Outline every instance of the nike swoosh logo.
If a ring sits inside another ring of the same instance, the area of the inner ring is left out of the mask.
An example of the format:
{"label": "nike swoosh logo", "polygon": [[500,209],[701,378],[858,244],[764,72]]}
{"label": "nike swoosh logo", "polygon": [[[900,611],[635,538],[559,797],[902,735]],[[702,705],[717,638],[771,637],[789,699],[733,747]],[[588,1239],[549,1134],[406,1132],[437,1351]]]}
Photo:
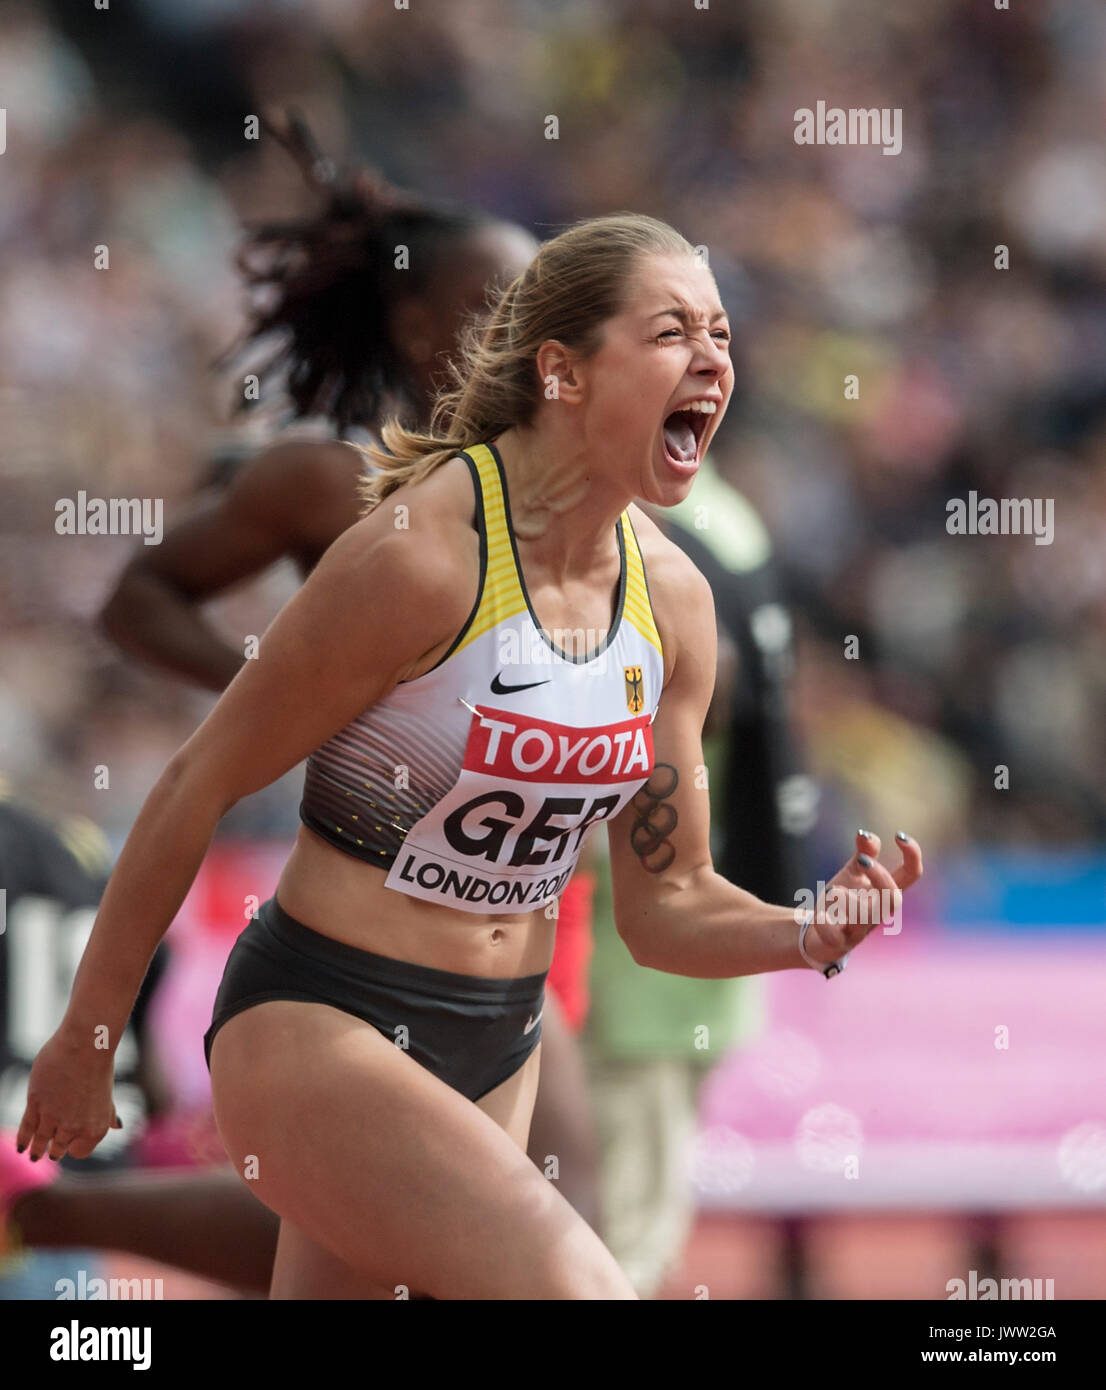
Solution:
{"label": "nike swoosh logo", "polygon": [[491,683],[491,692],[499,695],[523,690],[548,683],[550,678],[540,681],[508,686],[503,684],[498,671]]}
{"label": "nike swoosh logo", "polygon": [[529,1020],[523,1031],[525,1035],[532,1031],[540,1021],[542,1017],[542,1010],[537,1017]]}

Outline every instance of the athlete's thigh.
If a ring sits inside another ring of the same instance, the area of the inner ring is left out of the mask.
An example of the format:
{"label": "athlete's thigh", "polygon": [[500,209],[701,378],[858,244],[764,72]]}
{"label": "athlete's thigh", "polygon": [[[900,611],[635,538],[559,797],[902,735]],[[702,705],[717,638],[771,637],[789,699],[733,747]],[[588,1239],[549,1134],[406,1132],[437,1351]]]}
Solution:
{"label": "athlete's thigh", "polygon": [[[426,1296],[400,1285],[386,1289],[310,1237],[285,1218],[280,1225],[280,1232],[269,1296],[273,1300],[387,1300]],[[476,1103],[524,1151],[537,1089],[541,1047],[540,1043],[524,1064],[510,1077]]]}
{"label": "athlete's thigh", "polygon": [[[280,1225],[280,1233],[269,1297],[274,1300],[386,1300],[425,1296],[402,1286],[384,1288],[284,1219]],[[498,1124],[519,1147],[525,1149],[535,1097],[541,1049],[540,1043],[523,1066],[476,1104]]]}
{"label": "athlete's thigh", "polygon": [[506,1132],[523,1152],[527,1151],[529,1135],[538,1090],[543,1044],[539,1043],[522,1066],[497,1087],[474,1103]]}
{"label": "athlete's thigh", "polygon": [[253,1006],[224,1023],[214,1040],[211,1059],[215,1113],[227,1152],[262,1202],[384,1290],[400,1285],[441,1298],[582,1298],[633,1297],[632,1288],[600,1241],[495,1121],[362,1021],[329,1006],[280,1000]]}
{"label": "athlete's thigh", "polygon": [[390,1300],[404,1296],[401,1289],[384,1287],[314,1240],[285,1218],[281,1220],[269,1295],[270,1300]]}

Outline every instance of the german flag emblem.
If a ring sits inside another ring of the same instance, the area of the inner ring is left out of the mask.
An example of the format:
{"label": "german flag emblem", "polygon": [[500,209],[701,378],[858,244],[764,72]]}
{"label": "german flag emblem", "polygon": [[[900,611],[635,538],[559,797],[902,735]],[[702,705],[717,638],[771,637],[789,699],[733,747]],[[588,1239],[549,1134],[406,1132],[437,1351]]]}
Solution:
{"label": "german flag emblem", "polygon": [[624,668],[627,705],[629,711],[633,714],[641,713],[644,704],[643,683],[643,675],[641,666],[629,666]]}

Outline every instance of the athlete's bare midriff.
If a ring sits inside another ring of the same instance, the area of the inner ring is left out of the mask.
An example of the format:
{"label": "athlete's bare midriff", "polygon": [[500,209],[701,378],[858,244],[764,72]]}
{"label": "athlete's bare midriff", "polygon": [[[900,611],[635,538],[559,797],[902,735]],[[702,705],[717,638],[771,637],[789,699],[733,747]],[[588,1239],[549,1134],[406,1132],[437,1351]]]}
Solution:
{"label": "athlete's bare midriff", "polygon": [[422,901],[385,887],[386,871],[333,848],[304,825],[300,827],[292,854],[284,867],[277,889],[277,899],[285,912],[319,933],[376,954],[458,974],[505,979],[537,974],[548,970],[553,954],[556,920],[539,910],[524,914],[476,914]]}

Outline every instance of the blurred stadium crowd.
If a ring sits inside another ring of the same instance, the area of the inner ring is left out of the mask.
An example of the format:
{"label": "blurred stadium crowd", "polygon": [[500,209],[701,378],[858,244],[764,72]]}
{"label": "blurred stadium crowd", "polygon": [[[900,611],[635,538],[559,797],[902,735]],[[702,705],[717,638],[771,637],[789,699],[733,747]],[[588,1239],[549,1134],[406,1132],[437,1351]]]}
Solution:
{"label": "blurred stadium crowd", "polygon": [[[801,633],[796,713],[824,793],[823,858],[836,866],[841,827],[908,828],[934,858],[959,844],[1088,843],[1106,832],[1106,388],[1106,9],[1060,0],[998,11],[953,0],[888,7],[875,0],[770,0],[698,10],[690,0],[443,0],[402,10],[361,0],[152,0],[128,12],[13,2],[0,15],[0,86],[8,117],[0,221],[0,409],[4,422],[0,470],[0,743],[4,769],[31,803],[91,815],[120,843],[163,764],[210,702],[122,658],[96,631],[95,614],[136,539],[55,535],[55,501],[76,495],[164,497],[166,525],[224,452],[262,443],[265,427],[231,420],[235,382],[211,367],[239,331],[244,305],[231,265],[241,223],[308,211],[301,178],[274,143],[243,138],[246,115],[293,103],[336,159],[374,163],[399,184],[484,205],[547,236],[572,219],[628,208],[662,217],[705,247],[733,320],[740,387],[716,448],[719,466],[760,510],[774,537]],[[902,108],[903,152],[794,144],[795,111],[816,104]],[[945,503],[973,489],[982,497],[1054,498],[1056,539],[948,535]],[[272,789],[231,813],[251,834],[291,828],[295,800]],[[236,602],[263,626],[296,581],[280,574]],[[112,795],[93,789],[93,767],[110,763]],[[110,270],[92,268],[96,246],[110,247]],[[995,790],[996,766],[1009,767],[1009,789]],[[845,399],[848,373],[859,377],[859,399]],[[997,246],[1009,247],[1009,269],[995,268]]]}

